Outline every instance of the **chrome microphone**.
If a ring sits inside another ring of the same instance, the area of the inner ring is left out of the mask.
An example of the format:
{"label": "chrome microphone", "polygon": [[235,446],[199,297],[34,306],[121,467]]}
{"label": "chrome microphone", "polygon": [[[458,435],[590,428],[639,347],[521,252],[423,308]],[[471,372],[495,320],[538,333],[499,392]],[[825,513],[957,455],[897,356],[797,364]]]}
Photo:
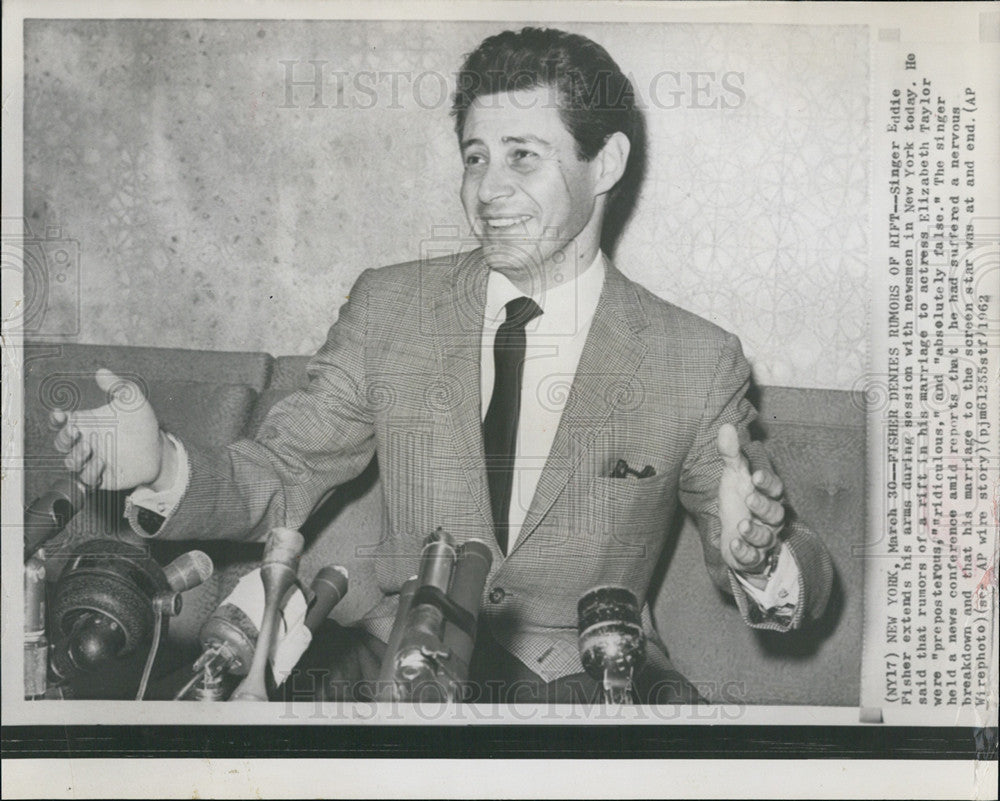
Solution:
{"label": "chrome microphone", "polygon": [[475,642],[475,625],[478,621],[478,611],[488,574],[492,564],[492,555],[488,546],[482,540],[470,539],[459,547],[447,597],[459,608],[467,612],[468,625],[462,626],[463,621],[452,618],[446,621],[444,633],[444,648],[449,653],[453,669],[463,682],[467,678]]}
{"label": "chrome microphone", "polygon": [[45,582],[46,570],[44,562],[39,556],[33,556],[26,561],[24,568],[24,694],[26,700],[44,698],[48,685],[48,644],[45,627]]}
{"label": "chrome microphone", "polygon": [[444,630],[445,614],[443,606],[431,597],[431,592],[436,591],[435,595],[446,595],[456,555],[454,542],[450,535],[440,529],[428,537],[423,549],[418,577],[418,592],[423,591],[424,598],[413,597],[398,652],[394,656],[393,672],[398,686],[407,688],[411,691],[419,686],[432,684],[437,676]]}
{"label": "chrome microphone", "polygon": [[265,602],[260,632],[247,675],[230,698],[229,701],[267,701],[266,672],[268,656],[274,640],[281,603],[287,591],[295,584],[299,562],[304,546],[304,539],[300,532],[294,529],[279,527],[271,530],[265,543],[264,558],[260,569],[264,592]]}
{"label": "chrome microphone", "polygon": [[164,574],[172,590],[177,593],[183,593],[198,586],[210,578],[213,574],[214,566],[210,556],[199,550],[193,550],[180,555],[163,568]]}
{"label": "chrome microphone", "polygon": [[403,584],[396,618],[381,668],[379,694],[380,700],[455,700],[459,698],[468,676],[482,594],[492,562],[491,550],[483,541],[471,539],[457,547],[450,534],[439,528],[425,540],[418,575]]}
{"label": "chrome microphone", "polygon": [[578,643],[582,664],[587,674],[602,684],[605,704],[622,705],[636,702],[633,679],[645,660],[646,644],[636,595],[626,588],[614,586],[605,586],[591,589],[578,602]]}

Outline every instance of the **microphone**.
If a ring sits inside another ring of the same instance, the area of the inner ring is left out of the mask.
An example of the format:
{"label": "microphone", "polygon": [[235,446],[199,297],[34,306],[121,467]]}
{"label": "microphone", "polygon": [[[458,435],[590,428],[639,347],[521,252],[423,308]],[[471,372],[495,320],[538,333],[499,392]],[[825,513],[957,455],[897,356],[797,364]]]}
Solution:
{"label": "microphone", "polygon": [[172,591],[155,596],[153,600],[154,618],[154,629],[151,648],[148,655],[135,700],[143,700],[160,641],[164,617],[178,614],[181,610],[181,593],[200,585],[212,575],[214,568],[212,561],[204,552],[195,550],[184,554],[172,561],[164,570],[164,575]]}
{"label": "microphone", "polygon": [[456,547],[454,540],[444,529],[439,528],[425,539],[418,575],[403,584],[396,616],[380,672],[379,700],[455,700],[459,696],[468,676],[483,589],[492,564],[490,546],[479,540],[471,539]]}
{"label": "microphone", "polygon": [[468,631],[451,618],[446,624],[444,634],[444,649],[450,652],[453,670],[463,682],[467,677],[475,642],[475,624],[478,620],[478,612],[487,577],[492,565],[492,555],[487,544],[479,539],[469,539],[459,547],[447,597],[458,607],[470,613],[473,626]]}
{"label": "microphone", "polygon": [[144,549],[116,540],[92,540],[83,544],[63,572],[56,586],[51,619],[57,637],[50,654],[50,670],[56,681],[63,681],[81,673],[94,671],[109,661],[120,658],[150,644],[157,646],[161,637],[163,617],[178,613],[180,606],[180,593],[200,583],[212,573],[212,561],[201,551],[188,552],[172,562],[183,581],[175,577],[176,587],[168,580],[166,573]]}
{"label": "microphone", "polygon": [[348,571],[343,566],[324,567],[314,578],[309,590],[314,596],[312,604],[301,623],[292,627],[290,623],[286,634],[277,645],[272,660],[272,669],[276,685],[280,687],[288,677],[295,666],[311,643],[313,635],[335,606],[347,592],[348,584]]}
{"label": "microphone", "polygon": [[45,582],[46,570],[44,562],[36,556],[28,559],[24,568],[24,695],[26,700],[44,698],[48,685],[48,644],[45,627]]}
{"label": "microphone", "polygon": [[201,550],[193,550],[179,556],[162,569],[171,590],[176,593],[183,593],[198,586],[213,575],[214,566],[210,557]]}
{"label": "microphone", "polygon": [[[242,577],[232,591],[203,625],[198,638],[204,653],[195,664],[196,672],[208,666],[211,659],[212,673],[226,671],[234,675],[245,676],[252,661],[254,649],[259,632],[259,621],[263,614],[263,597],[258,568]],[[254,588],[260,589],[260,594],[254,593]]]}
{"label": "microphone", "polygon": [[232,695],[230,701],[244,700],[267,701],[266,678],[266,664],[273,642],[281,602],[289,588],[295,583],[299,562],[304,546],[304,539],[299,531],[288,528],[279,527],[271,530],[265,543],[264,558],[260,569],[265,601],[260,631],[247,676]]}
{"label": "microphone", "polygon": [[[202,627],[199,638],[203,652],[193,667],[194,677],[174,699],[179,700],[195,685],[198,700],[220,700],[222,691],[219,679],[223,673],[245,677],[252,662],[264,609],[263,586],[259,568],[242,577],[237,584]],[[319,571],[310,587],[314,599],[303,619],[302,614],[306,606],[304,594],[293,592],[283,604],[282,615],[286,633],[279,643],[271,663],[277,679],[289,673],[310,643],[313,634],[347,592],[348,570],[339,566],[328,566]]]}
{"label": "microphone", "polygon": [[42,495],[33,501],[27,508],[24,515],[24,558],[26,562],[48,540],[58,534],[81,509],[86,499],[87,487],[77,478],[71,476],[59,479]]}
{"label": "microphone", "polygon": [[645,634],[642,628],[638,602],[634,594],[626,588],[614,586],[592,588],[578,602],[578,645],[585,672],[603,685],[605,703],[611,705],[635,704],[633,676],[645,661]]}
{"label": "microphone", "polygon": [[[423,602],[415,596],[411,602],[398,652],[394,656],[394,676],[398,687],[406,687],[409,691],[432,684],[437,675],[438,667],[433,654],[442,650],[439,646],[443,638],[445,619],[444,609],[430,598]],[[453,538],[441,528],[429,535],[423,548],[418,576],[418,591],[428,587],[429,592],[437,591],[437,596],[446,595],[456,554]]]}
{"label": "microphone", "polygon": [[313,634],[339,602],[347,593],[349,575],[347,569],[341,566],[328,566],[321,569],[314,578],[310,587],[315,596],[304,621],[305,627]]}

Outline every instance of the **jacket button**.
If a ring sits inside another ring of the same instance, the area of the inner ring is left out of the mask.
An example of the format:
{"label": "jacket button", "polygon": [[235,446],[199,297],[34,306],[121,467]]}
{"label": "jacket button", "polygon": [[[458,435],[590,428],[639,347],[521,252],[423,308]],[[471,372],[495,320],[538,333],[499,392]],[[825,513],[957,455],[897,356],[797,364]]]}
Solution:
{"label": "jacket button", "polygon": [[497,587],[492,590],[489,595],[489,599],[491,603],[495,604],[499,604],[504,600],[506,593],[502,588]]}

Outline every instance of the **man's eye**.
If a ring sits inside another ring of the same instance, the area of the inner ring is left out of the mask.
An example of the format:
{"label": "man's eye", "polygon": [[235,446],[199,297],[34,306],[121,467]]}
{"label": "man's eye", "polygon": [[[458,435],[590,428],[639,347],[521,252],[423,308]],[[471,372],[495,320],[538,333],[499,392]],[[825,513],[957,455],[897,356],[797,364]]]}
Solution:
{"label": "man's eye", "polygon": [[484,157],[478,154],[467,154],[464,159],[464,163],[466,167],[476,166],[485,163]]}
{"label": "man's eye", "polygon": [[512,153],[513,161],[522,163],[537,158],[537,154],[531,150],[517,150]]}

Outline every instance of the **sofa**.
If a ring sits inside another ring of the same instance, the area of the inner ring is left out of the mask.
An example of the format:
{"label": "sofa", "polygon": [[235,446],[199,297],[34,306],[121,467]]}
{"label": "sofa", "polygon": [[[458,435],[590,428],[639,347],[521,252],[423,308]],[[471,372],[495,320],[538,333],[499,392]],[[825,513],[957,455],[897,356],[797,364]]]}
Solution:
{"label": "sofa", "polygon": [[[783,635],[748,629],[731,600],[714,587],[703,565],[700,541],[691,521],[682,515],[669,523],[670,536],[649,601],[656,627],[675,665],[712,702],[738,704],[797,704],[851,706],[859,703],[862,612],[862,546],[864,519],[865,412],[857,398],[850,392],[755,385],[750,396],[760,412],[755,435],[764,441],[786,486],[786,498],[793,513],[824,537],[835,563],[835,589],[824,619],[806,630]],[[67,343],[24,342],[25,410],[25,503],[38,496],[63,473],[62,459],[53,446],[47,419],[50,408],[87,409],[107,403],[93,376],[99,366],[136,381],[149,398],[164,428],[201,445],[220,447],[242,436],[252,436],[272,405],[306,381],[306,356]],[[338,489],[321,532],[307,543],[299,574],[307,584],[323,565],[342,564],[350,571],[350,591],[331,615],[345,625],[359,619],[379,598],[370,554],[386,523],[375,460],[362,475]],[[184,612],[170,624],[171,637],[180,642],[194,643],[201,624],[245,572],[260,558],[260,544],[213,542],[208,531],[205,541],[188,544],[150,542],[155,556],[163,562],[191,547],[201,547],[212,556],[217,570],[211,580],[185,595]],[[135,538],[122,519],[124,493],[97,491],[64,531],[46,545],[49,580],[56,580],[65,558],[79,542],[94,537]]]}

